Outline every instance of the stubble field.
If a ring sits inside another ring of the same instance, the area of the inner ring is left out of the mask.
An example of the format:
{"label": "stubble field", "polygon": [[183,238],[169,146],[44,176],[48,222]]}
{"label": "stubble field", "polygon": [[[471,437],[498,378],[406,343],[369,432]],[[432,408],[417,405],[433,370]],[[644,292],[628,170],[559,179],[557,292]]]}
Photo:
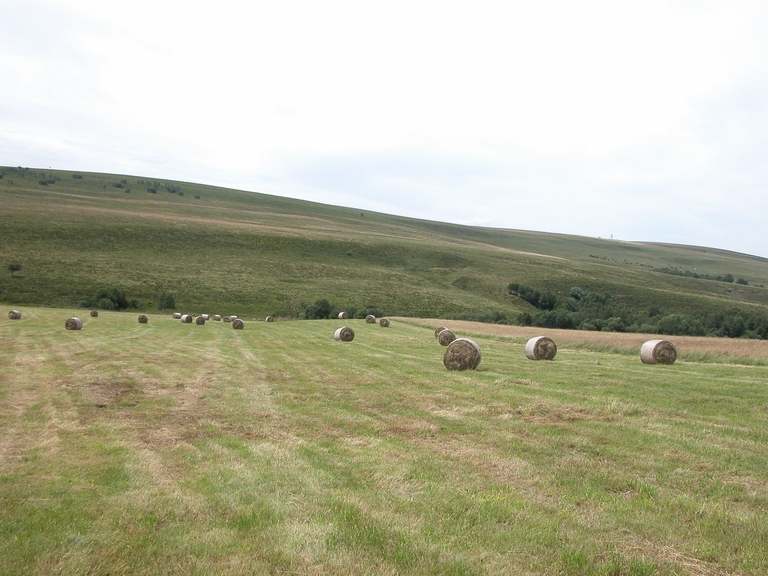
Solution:
{"label": "stubble field", "polygon": [[[247,322],[242,332],[220,322],[186,326],[166,315],[150,315],[148,325],[139,324],[135,314],[103,312],[95,319],[80,311],[25,307],[22,320],[0,319],[0,574],[563,574],[567,575],[762,574],[768,572],[768,369],[763,342],[728,341],[729,350],[700,348],[694,339],[673,339],[682,354],[674,366],[643,366],[635,353],[641,344],[611,333],[609,341],[578,340],[581,333],[554,334],[560,350],[553,362],[531,362],[522,353],[528,329],[453,322],[446,325],[479,343],[484,356],[477,372],[447,372],[433,330],[441,321],[394,318],[389,328],[348,320],[357,335],[352,343],[334,342],[333,334],[343,321]],[[64,319],[78,313],[85,323],[81,332],[64,331]]]}

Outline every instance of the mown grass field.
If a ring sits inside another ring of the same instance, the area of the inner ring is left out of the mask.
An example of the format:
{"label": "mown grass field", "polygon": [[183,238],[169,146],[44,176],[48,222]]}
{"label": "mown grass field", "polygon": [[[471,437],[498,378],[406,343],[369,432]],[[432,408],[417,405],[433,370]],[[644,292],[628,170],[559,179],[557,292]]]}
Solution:
{"label": "mown grass field", "polygon": [[[151,315],[148,325],[138,325],[136,314],[103,312],[93,319],[81,310],[22,307],[22,320],[0,319],[0,574],[486,574],[539,575],[764,574],[768,572],[768,374],[763,348],[741,355],[739,345],[761,346],[763,342],[730,341],[728,350],[697,352],[694,338],[679,342],[680,360],[672,366],[643,366],[632,343],[591,342],[561,341],[553,362],[531,362],[523,354],[526,333],[488,325],[447,323],[461,335],[470,335],[482,348],[483,360],[476,372],[447,372],[433,331],[439,321],[393,318],[390,329],[349,320],[357,335],[352,343],[335,342],[332,335],[342,321],[247,322],[242,332],[227,324],[183,325],[166,315]],[[85,321],[81,332],[64,331],[64,320],[75,313]],[[236,309],[206,309],[210,313],[239,313]]]}

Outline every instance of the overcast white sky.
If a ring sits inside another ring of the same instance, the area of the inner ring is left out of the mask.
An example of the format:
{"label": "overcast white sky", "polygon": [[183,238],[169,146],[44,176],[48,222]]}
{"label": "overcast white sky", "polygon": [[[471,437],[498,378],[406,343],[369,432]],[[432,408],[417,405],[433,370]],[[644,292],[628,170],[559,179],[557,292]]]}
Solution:
{"label": "overcast white sky", "polygon": [[300,2],[174,1],[0,0],[0,164],[118,173],[205,183],[421,218],[475,225],[709,246],[768,257],[768,1],[477,1]]}

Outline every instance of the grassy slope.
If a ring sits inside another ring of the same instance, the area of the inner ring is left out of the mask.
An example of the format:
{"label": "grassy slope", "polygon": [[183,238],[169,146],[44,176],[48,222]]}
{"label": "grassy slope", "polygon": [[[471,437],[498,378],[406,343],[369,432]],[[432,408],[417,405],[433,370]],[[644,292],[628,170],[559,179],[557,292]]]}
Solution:
{"label": "grassy slope", "polygon": [[[639,303],[660,306],[665,313],[683,312],[713,305],[768,307],[768,290],[752,285],[768,283],[768,260],[710,249],[624,242],[521,231],[486,229],[423,221],[262,195],[179,182],[184,196],[166,192],[161,181],[157,194],[148,193],[140,178],[89,173],[76,180],[68,172],[30,171],[23,176],[6,170],[0,186],[3,210],[0,216],[0,263],[19,262],[24,266],[17,279],[0,273],[0,301],[15,304],[74,306],[99,287],[120,286],[150,311],[163,290],[175,294],[178,308],[191,312],[216,311],[256,317],[289,311],[323,297],[340,307],[377,305],[388,315],[437,316],[498,311],[513,315],[530,307],[505,293],[505,286],[512,281],[565,294],[575,285],[630,298]],[[664,275],[651,270],[661,266],[673,266],[713,275],[729,273],[749,280],[750,287]],[[59,179],[48,185],[38,184],[43,179]],[[125,179],[125,189],[112,186]]]}
{"label": "grassy slope", "polygon": [[188,325],[154,314],[147,325],[137,324],[135,314],[107,313],[86,320],[82,332],[65,332],[63,322],[72,310],[25,308],[22,321],[0,320],[0,574],[18,574],[504,574],[539,575],[764,574],[768,569],[766,430],[768,367],[681,361],[673,366],[645,366],[633,355],[562,345],[554,362],[529,362],[521,342],[483,336],[484,326],[475,326],[484,362],[472,373],[446,373],[431,325],[395,320],[389,329],[351,320],[357,338],[346,345],[331,338],[340,321],[251,322],[240,332],[223,323]]}

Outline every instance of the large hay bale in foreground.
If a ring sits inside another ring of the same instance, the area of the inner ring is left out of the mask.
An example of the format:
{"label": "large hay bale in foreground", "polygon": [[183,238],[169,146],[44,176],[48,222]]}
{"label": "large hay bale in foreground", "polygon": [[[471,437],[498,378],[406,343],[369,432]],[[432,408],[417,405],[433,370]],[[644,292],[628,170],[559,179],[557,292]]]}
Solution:
{"label": "large hay bale in foreground", "polygon": [[379,325],[382,327],[389,327],[390,325],[390,321],[386,318],[381,318],[379,321]]}
{"label": "large hay bale in foreground", "polygon": [[438,342],[443,346],[447,346],[456,340],[456,336],[454,332],[449,329],[445,328],[438,335]]}
{"label": "large hay bale in foreground", "polygon": [[91,310],[90,312],[90,316],[95,318],[99,316],[99,314],[98,310]]}
{"label": "large hay bale in foreground", "polygon": [[242,330],[244,327],[244,323],[241,319],[235,318],[232,322],[232,327],[237,330]]}
{"label": "large hay bale in foreground", "polygon": [[528,359],[533,360],[553,360],[557,352],[557,347],[555,343],[551,338],[544,336],[537,336],[528,340],[525,347],[525,353]]}
{"label": "large hay bale in foreground", "polygon": [[222,319],[221,315],[215,314],[214,314],[212,318],[213,321],[221,321]]}
{"label": "large hay bale in foreground", "polygon": [[147,324],[149,320],[147,316],[142,314],[143,315],[139,315],[138,320],[139,323],[143,324]]}
{"label": "large hay bale in foreground", "polygon": [[83,325],[81,320],[76,317],[71,317],[66,320],[65,325],[65,330],[81,330]]}
{"label": "large hay bale in foreground", "polygon": [[182,323],[186,323],[190,324],[193,322],[193,318],[192,316],[188,314],[183,314],[180,319]]}
{"label": "large hay bale in foreground", "polygon": [[174,312],[173,314],[173,318],[176,319],[181,319],[182,315],[182,314],[178,312]]}
{"label": "large hay bale in foreground", "polygon": [[20,311],[16,310],[11,310],[8,314],[9,319],[15,320],[20,319],[22,318],[22,314]]}
{"label": "large hay bale in foreground", "polygon": [[449,344],[444,354],[443,363],[448,370],[456,370],[460,371],[470,369],[476,369],[482,358],[481,352],[479,346],[472,340],[465,338],[458,338]]}
{"label": "large hay bale in foreground", "polygon": [[376,317],[373,315],[367,315],[365,318],[365,322],[369,324],[375,324],[376,322]]}
{"label": "large hay bale in foreground", "polygon": [[334,334],[334,338],[336,341],[349,342],[353,340],[355,335],[353,329],[345,326],[337,329]]}
{"label": "large hay bale in foreground", "polygon": [[265,320],[267,322],[274,322],[275,318],[271,316],[267,316]]}
{"label": "large hay bale in foreground", "polygon": [[200,315],[202,316],[198,316],[195,320],[196,325],[204,325],[206,321],[205,315]]}
{"label": "large hay bale in foreground", "polygon": [[676,361],[677,353],[675,346],[669,341],[657,339],[648,341],[643,344],[641,348],[640,355],[641,361],[646,364],[660,364],[671,365]]}
{"label": "large hay bale in foreground", "polygon": [[348,313],[345,311],[343,311],[338,313],[338,319],[348,319]]}
{"label": "large hay bale in foreground", "polygon": [[436,328],[434,333],[434,337],[437,339],[441,331],[448,329],[447,327],[443,326]]}

